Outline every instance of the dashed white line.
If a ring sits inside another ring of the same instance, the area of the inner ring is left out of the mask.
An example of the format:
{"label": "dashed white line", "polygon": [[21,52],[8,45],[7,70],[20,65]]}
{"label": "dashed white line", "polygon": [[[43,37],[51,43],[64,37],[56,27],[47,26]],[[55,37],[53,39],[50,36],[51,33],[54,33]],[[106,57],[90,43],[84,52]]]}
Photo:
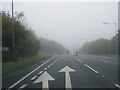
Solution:
{"label": "dashed white line", "polygon": [[51,65],[47,66],[49,69],[50,66]]}
{"label": "dashed white line", "polygon": [[111,62],[107,60],[102,60],[109,63],[111,63]]}
{"label": "dashed white line", "polygon": [[[48,68],[53,65],[53,64],[57,62],[57,60],[55,61],[51,64],[48,66],[47,65]],[[47,68],[44,68],[44,70],[47,70]]]}
{"label": "dashed white line", "polygon": [[116,84],[114,85],[119,88],[120,88],[120,85]]}
{"label": "dashed white line", "polygon": [[37,74],[39,74],[43,73],[43,71],[41,71]]}
{"label": "dashed white line", "polygon": [[84,65],[96,73],[98,73],[98,71],[97,71],[88,65],[86,64],[84,64]]}
{"label": "dashed white line", "polygon": [[8,88],[13,88],[18,84],[29,76],[41,67],[49,61],[53,59],[55,57],[53,57],[49,59],[45,62],[39,66],[29,73],[16,82],[7,88],[10,89]]}
{"label": "dashed white line", "polygon": [[47,70],[47,68],[44,68],[44,70]]}
{"label": "dashed white line", "polygon": [[59,58],[48,66],[49,67],[56,63],[61,57],[62,59],[62,56]]}
{"label": "dashed white line", "polygon": [[[39,66],[29,73],[16,82],[7,88],[7,89],[14,88],[14,87],[25,79],[37,70],[49,61],[53,59],[55,56],[49,59],[45,62]],[[56,61],[52,63],[52,65],[61,58],[64,56],[60,56],[62,57],[59,57]]]}
{"label": "dashed white line", "polygon": [[20,89],[24,88],[29,84],[24,84],[18,88],[20,88]]}
{"label": "dashed white line", "polygon": [[82,61],[79,59],[78,60],[81,64]]}
{"label": "dashed white line", "polygon": [[57,60],[53,62],[52,65],[57,62]]}
{"label": "dashed white line", "polygon": [[30,79],[33,80],[38,77],[36,76],[35,76]]}

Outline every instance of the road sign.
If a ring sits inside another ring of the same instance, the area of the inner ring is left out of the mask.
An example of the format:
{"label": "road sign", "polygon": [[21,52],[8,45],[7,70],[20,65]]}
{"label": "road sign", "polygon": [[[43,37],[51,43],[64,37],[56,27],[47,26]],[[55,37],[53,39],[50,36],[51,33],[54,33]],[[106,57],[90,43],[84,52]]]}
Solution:
{"label": "road sign", "polygon": [[9,47],[0,47],[0,51],[8,51],[9,49]]}

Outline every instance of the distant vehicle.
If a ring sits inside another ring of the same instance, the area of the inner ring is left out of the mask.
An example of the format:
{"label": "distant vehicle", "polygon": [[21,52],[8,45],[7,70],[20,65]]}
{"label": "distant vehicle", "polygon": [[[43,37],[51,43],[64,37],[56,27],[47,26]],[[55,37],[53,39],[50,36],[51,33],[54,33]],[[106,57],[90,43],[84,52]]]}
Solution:
{"label": "distant vehicle", "polygon": [[67,50],[67,54],[69,54],[69,50]]}
{"label": "distant vehicle", "polygon": [[76,51],[74,55],[74,56],[78,56],[80,54]]}

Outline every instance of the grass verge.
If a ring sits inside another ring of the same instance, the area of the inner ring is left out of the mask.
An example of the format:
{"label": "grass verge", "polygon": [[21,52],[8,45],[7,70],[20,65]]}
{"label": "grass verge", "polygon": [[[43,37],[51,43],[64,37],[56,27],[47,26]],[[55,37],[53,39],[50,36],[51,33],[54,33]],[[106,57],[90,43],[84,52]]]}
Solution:
{"label": "grass verge", "polygon": [[2,76],[5,76],[9,74],[19,70],[23,68],[36,63],[42,61],[40,60],[44,60],[47,59],[51,57],[50,55],[38,55],[40,56],[35,56],[28,58],[22,58],[15,62],[3,62],[2,65]]}
{"label": "grass verge", "polygon": [[101,56],[105,56],[116,57],[120,57],[120,55],[110,54],[84,54],[87,55],[94,55]]}

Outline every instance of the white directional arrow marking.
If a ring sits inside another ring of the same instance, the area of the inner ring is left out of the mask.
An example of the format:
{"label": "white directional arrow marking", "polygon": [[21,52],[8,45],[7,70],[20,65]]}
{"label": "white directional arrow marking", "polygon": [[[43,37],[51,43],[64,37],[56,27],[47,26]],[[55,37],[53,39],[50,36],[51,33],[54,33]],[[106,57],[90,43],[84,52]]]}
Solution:
{"label": "white directional arrow marking", "polygon": [[66,88],[69,88],[69,90],[71,89],[72,90],[72,88],[70,76],[69,72],[74,72],[76,71],[71,68],[67,66],[64,67],[64,68],[59,71],[60,72],[65,72],[65,78],[66,86],[65,84]]}
{"label": "white directional arrow marking", "polygon": [[43,88],[47,88],[44,90],[49,90],[49,88],[48,81],[53,80],[55,80],[52,76],[45,71],[39,78],[38,76],[38,79],[32,83],[38,83],[42,82],[42,86],[43,90],[45,89]]}

